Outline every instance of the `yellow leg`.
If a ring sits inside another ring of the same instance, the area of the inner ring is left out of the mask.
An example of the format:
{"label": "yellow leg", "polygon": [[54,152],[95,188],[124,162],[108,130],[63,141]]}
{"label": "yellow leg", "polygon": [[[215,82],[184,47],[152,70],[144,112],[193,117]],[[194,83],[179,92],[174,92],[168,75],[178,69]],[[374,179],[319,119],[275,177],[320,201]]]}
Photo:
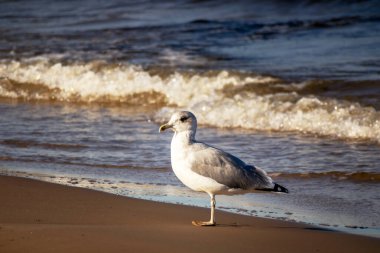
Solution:
{"label": "yellow leg", "polygon": [[215,196],[216,195],[210,194],[211,200],[211,214],[210,221],[192,221],[192,224],[195,226],[214,226],[216,225],[214,213],[215,213],[215,207],[216,203]]}

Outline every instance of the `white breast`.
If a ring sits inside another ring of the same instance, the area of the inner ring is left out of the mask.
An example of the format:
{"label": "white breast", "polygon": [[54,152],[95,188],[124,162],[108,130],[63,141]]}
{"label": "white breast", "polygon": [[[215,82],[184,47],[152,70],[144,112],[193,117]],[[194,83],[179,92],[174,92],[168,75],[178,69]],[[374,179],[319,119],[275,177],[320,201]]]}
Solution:
{"label": "white breast", "polygon": [[189,150],[192,148],[190,143],[186,140],[179,134],[175,134],[172,140],[171,147],[171,160],[173,171],[180,181],[188,187],[195,191],[203,191],[209,194],[215,194],[227,191],[228,187],[217,182],[211,178],[205,177],[200,175],[196,173],[191,170],[192,161],[191,156]]}

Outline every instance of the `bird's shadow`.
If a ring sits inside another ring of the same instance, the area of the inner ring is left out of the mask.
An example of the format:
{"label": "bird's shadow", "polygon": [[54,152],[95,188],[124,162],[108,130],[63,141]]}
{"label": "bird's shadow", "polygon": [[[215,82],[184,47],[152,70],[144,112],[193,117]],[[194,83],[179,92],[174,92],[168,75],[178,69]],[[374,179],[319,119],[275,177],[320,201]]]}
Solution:
{"label": "bird's shadow", "polygon": [[[269,226],[270,228],[285,229],[300,229],[316,231],[325,232],[337,232],[337,231],[333,229],[320,227],[316,226],[308,226],[304,227],[292,226]],[[231,223],[218,223],[213,227],[226,227],[226,228],[230,227],[241,228],[245,227],[247,228],[251,227],[252,228],[257,227],[257,226],[250,224]]]}
{"label": "bird's shadow", "polygon": [[297,228],[299,229],[315,231],[326,232],[336,232],[338,231],[333,229],[321,227],[315,226],[295,227],[297,226],[291,227],[293,226],[278,226],[273,228],[284,229],[297,229]]}
{"label": "bird's shadow", "polygon": [[306,227],[303,229],[308,230],[320,231],[325,232],[337,232],[337,230],[327,228],[317,227]]}
{"label": "bird's shadow", "polygon": [[218,223],[214,226],[219,227],[254,227],[251,225],[247,224],[231,223]]}

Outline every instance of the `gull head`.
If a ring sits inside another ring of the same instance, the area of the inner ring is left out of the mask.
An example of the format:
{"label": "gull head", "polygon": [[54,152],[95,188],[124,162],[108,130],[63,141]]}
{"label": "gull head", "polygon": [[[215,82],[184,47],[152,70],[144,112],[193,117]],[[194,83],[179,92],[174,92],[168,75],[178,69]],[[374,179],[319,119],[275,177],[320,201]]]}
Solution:
{"label": "gull head", "polygon": [[194,134],[195,134],[197,126],[197,122],[196,118],[194,114],[188,111],[181,111],[173,114],[170,119],[169,122],[159,127],[159,132],[165,131],[167,129],[171,129],[175,132],[178,133],[186,131],[190,131]]}

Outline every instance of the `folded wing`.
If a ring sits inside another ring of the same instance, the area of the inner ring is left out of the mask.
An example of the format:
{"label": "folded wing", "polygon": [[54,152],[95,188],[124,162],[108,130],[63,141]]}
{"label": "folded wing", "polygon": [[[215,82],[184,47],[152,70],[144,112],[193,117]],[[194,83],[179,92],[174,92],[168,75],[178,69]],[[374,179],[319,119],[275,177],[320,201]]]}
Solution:
{"label": "folded wing", "polygon": [[261,169],[250,165],[245,164],[242,160],[230,154],[216,148],[207,145],[203,143],[194,143],[192,148],[194,152],[191,152],[193,157],[190,157],[191,162],[191,170],[203,176],[211,178],[219,183],[227,186],[230,188],[238,188],[246,190],[273,188],[274,185],[271,178]]}

